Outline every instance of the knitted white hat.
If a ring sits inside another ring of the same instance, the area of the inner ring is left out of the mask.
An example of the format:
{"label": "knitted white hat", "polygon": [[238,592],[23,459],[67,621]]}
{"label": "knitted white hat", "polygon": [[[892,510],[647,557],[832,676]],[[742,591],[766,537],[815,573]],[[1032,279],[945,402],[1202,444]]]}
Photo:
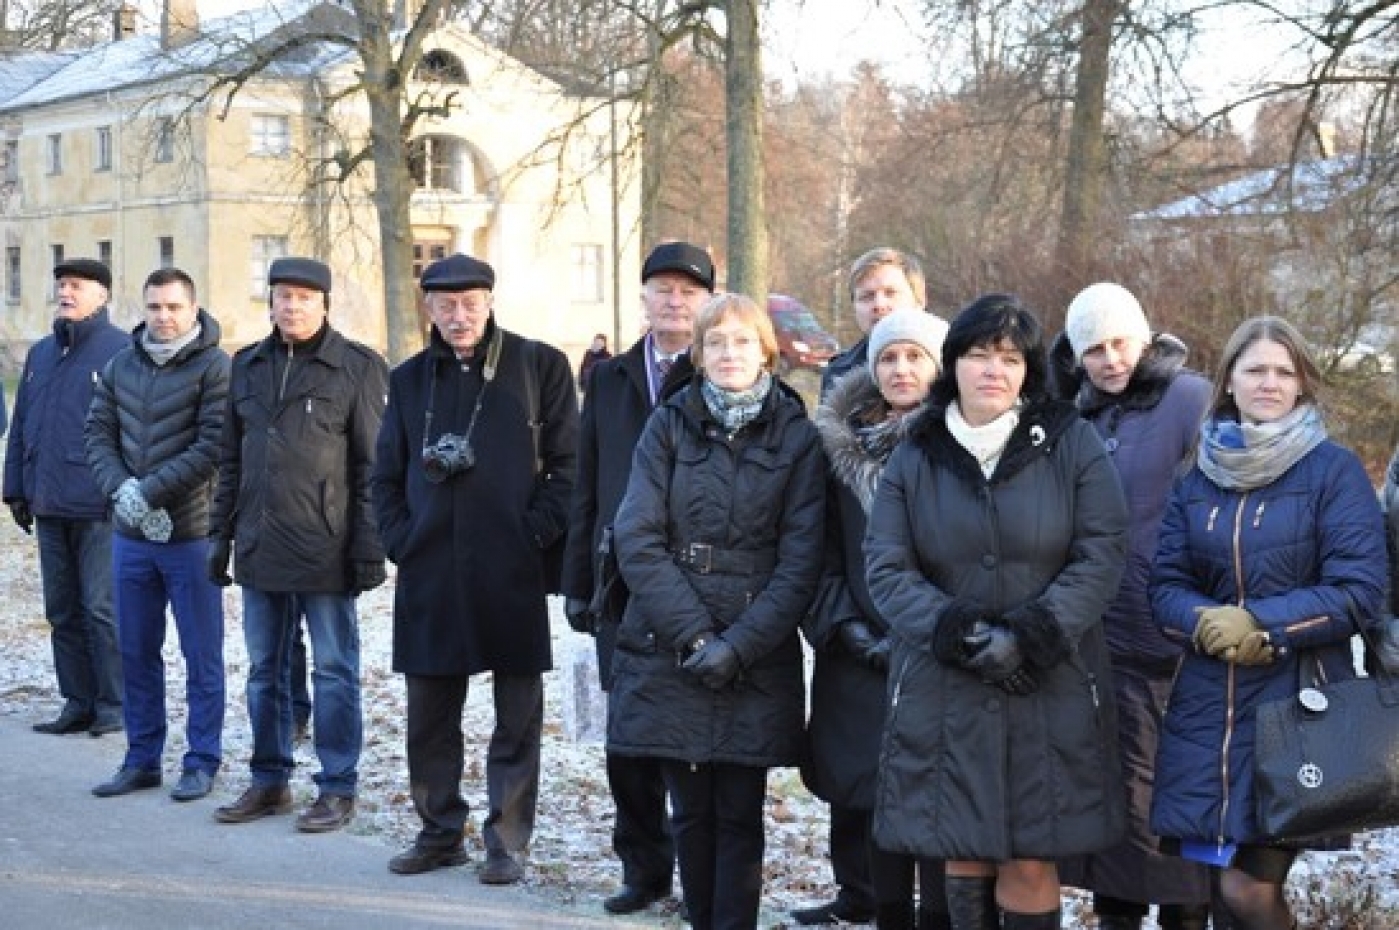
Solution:
{"label": "knitted white hat", "polygon": [[950,325],[940,317],[922,310],[907,309],[893,312],[877,322],[869,335],[867,361],[871,374],[875,373],[878,358],[885,347],[895,342],[910,342],[920,345],[940,368],[943,343]]}
{"label": "knitted white hat", "polygon": [[1117,337],[1134,337],[1145,343],[1150,343],[1150,328],[1139,302],[1129,290],[1115,283],[1096,283],[1082,290],[1073,300],[1067,310],[1065,328],[1077,362],[1092,347]]}

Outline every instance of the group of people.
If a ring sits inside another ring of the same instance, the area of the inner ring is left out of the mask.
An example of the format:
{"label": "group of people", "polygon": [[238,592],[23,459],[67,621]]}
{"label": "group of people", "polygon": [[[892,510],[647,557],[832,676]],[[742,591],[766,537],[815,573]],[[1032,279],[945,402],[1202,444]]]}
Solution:
{"label": "group of people", "polygon": [[[1357,457],[1326,437],[1320,376],[1303,337],[1278,317],[1248,319],[1229,337],[1213,382],[1187,368],[1186,346],[1151,327],[1137,298],[1117,283],[1092,284],[1073,299],[1056,340],[1014,295],[982,294],[946,321],[928,311],[924,274],[912,255],[881,247],[854,262],[847,289],[863,338],[829,364],[815,411],[776,374],[777,342],[765,309],[745,295],[717,292],[712,257],[689,242],[665,242],[647,254],[641,271],[645,335],[613,357],[596,343],[578,380],[559,350],[503,330],[493,315],[494,270],[482,260],[456,254],[428,266],[419,281],[432,327],[428,347],[395,369],[329,325],[331,271],[312,258],[278,259],[268,273],[272,333],[229,359],[186,274],[165,268],[145,281],[145,323],[126,335],[106,319],[111,273],[88,259],[59,265],[56,330],[32,348],[19,386],[3,493],[18,525],[36,530],[63,709],[41,732],[127,732],[122,768],[93,792],[108,797],[159,786],[166,725],[161,647],[169,604],[188,671],[188,742],[175,799],[207,796],[220,769],[224,697],[222,584],[241,587],[253,742],[249,788],[214,816],[233,824],[291,810],[294,645],[304,617],[312,650],[317,799],[295,821],[304,832],[334,831],[353,818],[361,729],[356,596],[385,582],[385,558],[395,563],[393,669],[405,676],[408,777],[421,832],[388,866],[407,875],[465,863],[462,712],[471,676],[490,671],[496,721],[487,753],[483,883],[522,879],[538,801],[544,672],[552,666],[546,594],[559,592],[572,629],[594,636],[609,709],[605,760],[622,886],[601,903],[609,914],[635,913],[672,893],[677,865],[686,918],[699,930],[756,927],[762,891],[767,770],[791,765],[828,805],[835,900],[793,912],[800,925],[872,921],[882,930],[1044,930],[1059,926],[1061,885],[1090,889],[1100,927],[1138,930],[1153,904],[1162,930],[1288,930],[1293,922],[1281,890],[1299,850],[1347,840],[1265,836],[1254,817],[1250,774],[1255,709],[1295,688],[1304,663],[1334,680],[1355,675],[1350,636],[1382,614],[1391,567],[1380,503]],[[1388,487],[1390,536],[1399,524],[1399,452]],[[808,703],[802,636],[815,656]]]}

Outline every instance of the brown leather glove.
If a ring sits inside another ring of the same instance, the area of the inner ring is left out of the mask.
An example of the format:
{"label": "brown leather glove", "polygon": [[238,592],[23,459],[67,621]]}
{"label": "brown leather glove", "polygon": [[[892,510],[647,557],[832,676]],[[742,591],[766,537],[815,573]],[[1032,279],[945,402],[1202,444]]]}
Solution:
{"label": "brown leather glove", "polygon": [[1223,605],[1218,607],[1196,608],[1199,615],[1194,636],[1194,643],[1197,649],[1216,658],[1223,658],[1224,651],[1232,647],[1239,647],[1246,635],[1261,630],[1253,616],[1246,609],[1231,605]]}
{"label": "brown leather glove", "polygon": [[1268,632],[1259,630],[1246,635],[1239,646],[1226,649],[1220,656],[1224,661],[1243,666],[1263,666],[1271,664],[1276,656]]}

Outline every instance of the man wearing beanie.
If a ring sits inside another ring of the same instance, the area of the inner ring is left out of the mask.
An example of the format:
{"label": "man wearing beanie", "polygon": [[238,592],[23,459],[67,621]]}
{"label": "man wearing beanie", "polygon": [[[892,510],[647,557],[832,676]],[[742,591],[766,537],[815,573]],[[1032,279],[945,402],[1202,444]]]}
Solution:
{"label": "man wearing beanie", "polygon": [[55,266],[57,306],[52,333],[36,342],[27,353],[17,392],[5,461],[3,497],[17,525],[26,533],[37,533],[45,613],[50,624],[56,677],[64,703],[56,719],[33,725],[41,733],[64,734],[88,730],[94,737],[122,730],[122,679],[112,601],[111,536],[107,499],[94,481],[83,453],[83,431],[98,375],[112,357],[130,341],[128,335],[110,322],[108,308],[112,276],[105,263],[78,257]]}
{"label": "man wearing beanie", "polygon": [[477,258],[457,253],[430,264],[419,279],[432,327],[429,346],[393,370],[372,484],[373,504],[387,553],[399,568],[394,606],[393,669],[405,676],[407,757],[411,797],[422,824],[413,846],[389,861],[391,872],[415,874],[466,862],[463,837],[469,811],[460,789],[464,770],[462,714],[472,676],[490,672],[495,721],[485,764],[488,808],[480,834],[487,853],[476,878],[487,885],[521,882],[534,826],[540,778],[544,672],[553,666],[546,595],[558,589],[549,572],[552,552],[562,544],[574,476],[577,433],[577,397],[569,361],[559,349],[505,331],[493,314],[495,270]]}
{"label": "man wearing beanie", "polygon": [[[668,386],[687,382],[693,374],[689,353],[696,317],[713,292],[715,278],[712,260],[705,250],[686,242],[667,242],[652,249],[642,269],[642,307],[649,331],[623,354],[596,365],[584,400],[578,450],[578,479],[573,497],[563,576],[567,615],[574,630],[595,635],[603,689],[610,688],[613,650],[624,601],[590,607],[599,584],[594,571],[597,551],[605,529],[610,527],[627,488],[634,450],[649,416]],[[665,787],[658,760],[607,754],[606,763],[609,787],[616,807],[612,844],[623,868],[621,888],[602,903],[607,913],[634,913],[671,893],[675,856],[668,818]]]}
{"label": "man wearing beanie", "polygon": [[1164,637],[1156,625],[1148,596],[1148,578],[1168,493],[1182,460],[1192,447],[1212,389],[1207,379],[1185,368],[1187,348],[1171,335],[1153,335],[1139,300],[1123,286],[1107,282],[1090,285],[1074,298],[1067,311],[1064,331],[1051,350],[1057,393],[1074,402],[1104,441],[1125,492],[1130,518],[1128,558],[1121,585],[1103,617],[1118,709],[1119,738],[1129,807],[1129,836],[1110,850],[1061,864],[1061,882],[1094,891],[1094,910],[1102,930],[1139,930],[1152,902],[1159,905],[1157,924],[1164,930],[1204,930],[1208,916],[1209,880],[1205,866],[1159,852],[1159,839],[1150,833],[1148,821],[1162,712],[1168,700],[1181,648]]}
{"label": "man wearing beanie", "polygon": [[[870,364],[870,333],[879,321],[893,313],[906,310],[921,311],[926,301],[926,282],[921,265],[915,256],[890,247],[878,247],[865,252],[853,263],[848,278],[848,289],[856,322],[863,335],[861,339],[832,359],[822,374],[821,397],[826,400],[834,386],[853,370]],[[791,912],[797,924],[814,925],[867,921],[875,915],[875,900],[868,855],[871,812],[850,809],[834,803],[830,809],[829,853],[838,893],[835,901]]]}
{"label": "man wearing beanie", "polygon": [[236,580],[242,589],[244,634],[248,655],[247,704],[253,739],[250,786],[233,802],[217,809],[214,817],[222,823],[242,823],[290,811],[294,729],[289,658],[297,625],[304,616],[314,658],[314,747],[322,770],[313,777],[319,791],[313,804],[296,818],[296,829],[312,834],[337,830],[353,819],[362,733],[357,596],[385,581],[384,553],[374,525],[369,488],[375,441],[386,400],[388,366],[375,350],[345,338],[328,323],[332,276],[325,263],[309,258],[279,258],[269,266],[271,334],[238,352],[233,359],[217,487],[210,513],[208,575],[224,587]]}

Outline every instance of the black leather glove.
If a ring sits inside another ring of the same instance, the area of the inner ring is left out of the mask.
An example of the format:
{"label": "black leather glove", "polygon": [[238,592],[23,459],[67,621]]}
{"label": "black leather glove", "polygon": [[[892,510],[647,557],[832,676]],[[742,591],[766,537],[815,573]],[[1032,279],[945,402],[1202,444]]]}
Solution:
{"label": "black leather glove", "polygon": [[27,500],[21,499],[15,499],[8,502],[9,507],[13,520],[24,533],[32,535],[34,518]]}
{"label": "black leather glove", "polygon": [[889,645],[886,638],[879,635],[863,620],[849,620],[838,625],[837,631],[843,646],[849,654],[875,670],[882,671],[887,670],[888,664]]}
{"label": "black leather glove", "polygon": [[386,581],[386,570],[382,560],[353,560],[351,564],[351,590],[353,594],[357,595],[378,587]]}
{"label": "black leather glove", "polygon": [[219,587],[226,587],[232,584],[233,580],[228,572],[231,551],[230,542],[224,539],[211,539],[206,564],[206,573],[209,580]]}
{"label": "black leather glove", "polygon": [[586,599],[573,597],[566,597],[564,606],[566,617],[571,628],[576,632],[586,634],[594,634],[596,630],[596,619],[590,609],[590,601]]}
{"label": "black leather glove", "polygon": [[691,652],[681,667],[699,679],[702,684],[714,691],[723,690],[736,679],[740,670],[740,662],[736,650],[719,635],[699,637],[691,646]]}
{"label": "black leather glove", "polygon": [[964,639],[965,649],[964,667],[981,677],[984,682],[995,685],[1012,694],[1025,695],[1037,689],[1038,683],[1026,667],[1017,637],[1011,630],[979,621]]}

